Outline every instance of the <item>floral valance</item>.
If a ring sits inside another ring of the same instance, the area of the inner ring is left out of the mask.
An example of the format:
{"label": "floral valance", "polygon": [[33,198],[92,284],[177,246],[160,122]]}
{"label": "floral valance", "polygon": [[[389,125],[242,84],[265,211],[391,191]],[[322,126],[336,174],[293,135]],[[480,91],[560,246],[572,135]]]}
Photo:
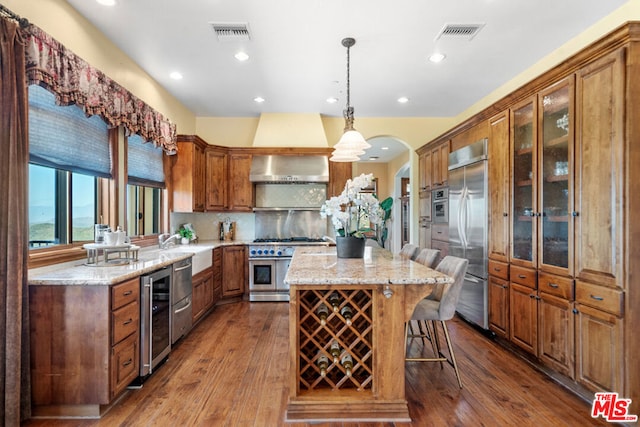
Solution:
{"label": "floral valance", "polygon": [[37,84],[53,92],[59,105],[68,105],[75,104],[81,107],[88,116],[99,115],[112,127],[123,126],[128,134],[138,134],[147,142],[151,141],[164,149],[166,153],[173,154],[177,151],[176,138],[176,126],[162,115],[114,81],[108,78],[105,74],[77,56],[35,25],[31,25],[25,30],[26,48],[26,71],[28,84]]}

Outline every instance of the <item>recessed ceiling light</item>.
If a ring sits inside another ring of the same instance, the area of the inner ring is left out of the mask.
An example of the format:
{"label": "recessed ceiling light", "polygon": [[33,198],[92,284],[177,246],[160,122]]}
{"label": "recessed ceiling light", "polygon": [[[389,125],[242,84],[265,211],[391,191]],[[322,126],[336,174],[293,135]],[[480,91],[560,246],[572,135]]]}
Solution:
{"label": "recessed ceiling light", "polygon": [[183,76],[180,72],[175,71],[170,73],[170,78],[176,80],[180,80],[184,77]]}
{"label": "recessed ceiling light", "polygon": [[327,103],[333,104],[338,102],[338,98],[332,97],[331,97],[326,100]]}
{"label": "recessed ceiling light", "polygon": [[116,4],[116,0],[96,0],[97,2],[98,3],[105,6],[113,6]]}
{"label": "recessed ceiling light", "polygon": [[429,58],[430,61],[434,63],[438,63],[442,61],[446,58],[446,55],[441,53],[433,53]]}
{"label": "recessed ceiling light", "polygon": [[249,59],[249,55],[244,52],[240,51],[241,52],[237,52],[234,56],[237,60],[242,62],[247,60]]}
{"label": "recessed ceiling light", "polygon": [[255,97],[254,100],[257,103],[261,103],[265,101],[265,99],[261,97],[257,96],[259,97]]}
{"label": "recessed ceiling light", "polygon": [[402,96],[404,97],[402,97],[398,98],[397,102],[402,103],[406,103],[410,100],[408,99],[410,98]]}
{"label": "recessed ceiling light", "polygon": [[374,161],[379,159],[379,157],[377,156],[370,156],[369,159],[370,161]]}
{"label": "recessed ceiling light", "polygon": [[382,149],[380,150],[389,150],[389,147],[385,146],[380,148]]}

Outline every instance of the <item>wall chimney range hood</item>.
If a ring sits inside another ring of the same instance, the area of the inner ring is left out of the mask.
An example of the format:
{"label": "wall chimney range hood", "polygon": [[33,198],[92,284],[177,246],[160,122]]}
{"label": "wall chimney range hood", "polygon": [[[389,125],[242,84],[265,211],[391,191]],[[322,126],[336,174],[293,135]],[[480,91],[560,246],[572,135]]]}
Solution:
{"label": "wall chimney range hood", "polygon": [[250,181],[256,183],[325,183],[329,182],[329,172],[328,157],[320,155],[288,156],[286,155],[253,155],[250,173]]}

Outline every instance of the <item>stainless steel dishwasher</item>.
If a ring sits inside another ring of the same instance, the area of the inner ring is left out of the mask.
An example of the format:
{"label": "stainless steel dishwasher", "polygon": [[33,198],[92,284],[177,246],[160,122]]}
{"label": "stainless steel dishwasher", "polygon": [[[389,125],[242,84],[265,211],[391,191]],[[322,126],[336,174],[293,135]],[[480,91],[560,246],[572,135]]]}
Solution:
{"label": "stainless steel dishwasher", "polygon": [[172,308],[171,319],[172,323],[171,330],[171,340],[172,345],[189,332],[192,326],[192,261],[190,257],[186,259],[179,261],[173,264],[173,275],[171,295],[172,297]]}

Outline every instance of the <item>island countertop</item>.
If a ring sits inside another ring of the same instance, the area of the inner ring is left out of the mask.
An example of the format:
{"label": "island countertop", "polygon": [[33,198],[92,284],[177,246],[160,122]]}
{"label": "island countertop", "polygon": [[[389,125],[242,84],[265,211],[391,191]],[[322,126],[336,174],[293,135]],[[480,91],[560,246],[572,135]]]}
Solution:
{"label": "island countertop", "polygon": [[353,259],[337,258],[335,247],[303,247],[296,248],[284,282],[290,285],[339,285],[350,284],[369,285],[402,284],[423,284],[452,283],[452,278],[425,266],[393,254],[385,249],[373,248],[371,259]]}

